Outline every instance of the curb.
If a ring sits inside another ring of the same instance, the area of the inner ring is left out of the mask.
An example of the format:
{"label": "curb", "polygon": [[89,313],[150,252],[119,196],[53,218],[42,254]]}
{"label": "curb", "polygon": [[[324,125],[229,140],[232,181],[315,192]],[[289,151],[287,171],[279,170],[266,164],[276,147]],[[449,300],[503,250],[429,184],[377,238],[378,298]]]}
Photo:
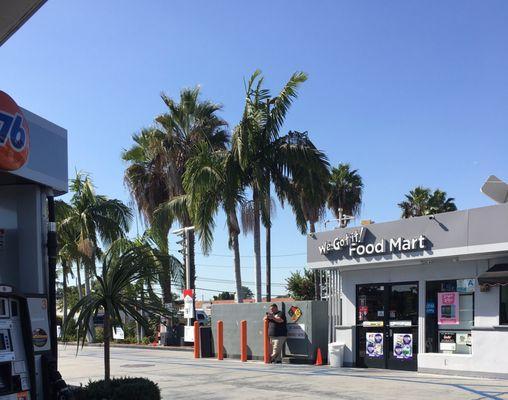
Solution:
{"label": "curb", "polygon": [[[193,352],[193,346],[159,346],[131,344],[111,343],[109,347],[126,348],[138,349],[153,350],[172,351],[176,351]],[[99,347],[99,348],[103,347],[103,343],[85,343],[84,347]],[[58,344],[61,346],[77,345],[77,342],[64,342],[66,343],[59,342]]]}

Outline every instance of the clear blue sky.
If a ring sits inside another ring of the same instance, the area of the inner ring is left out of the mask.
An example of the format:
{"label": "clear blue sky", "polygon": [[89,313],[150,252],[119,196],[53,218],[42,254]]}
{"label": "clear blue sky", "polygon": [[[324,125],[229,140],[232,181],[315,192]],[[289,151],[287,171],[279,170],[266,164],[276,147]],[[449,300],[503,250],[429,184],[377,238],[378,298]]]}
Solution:
{"label": "clear blue sky", "polygon": [[[285,129],[308,130],[316,145],[327,153],[333,165],[343,160],[358,168],[366,184],[361,218],[383,221],[399,218],[397,204],[408,190],[419,184],[446,190],[462,209],[491,204],[478,190],[484,180],[491,172],[508,180],[508,1],[495,1],[345,1],[149,1],[141,2],[107,1],[98,2],[51,0],[0,49],[0,88],[13,96],[19,104],[69,130],[69,171],[84,170],[92,174],[99,192],[128,201],[129,196],[123,184],[124,167],[119,152],[131,144],[131,134],[152,122],[155,115],[165,110],[158,94],[162,91],[176,97],[181,88],[200,84],[204,97],[224,104],[223,116],[233,127],[239,120],[243,104],[243,80],[259,67],[266,74],[268,86],[277,91],[294,70],[303,70],[310,75],[289,115]],[[297,232],[291,213],[279,207],[273,230],[273,255],[296,254],[273,258],[273,282],[282,283],[291,270],[305,266],[306,240]],[[223,217],[219,217],[213,256],[206,259],[198,255],[198,277],[224,279],[232,282],[222,285],[198,279],[198,287],[233,290],[232,260],[228,249]],[[241,240],[244,281],[254,281],[251,236]],[[274,285],[273,294],[285,293],[283,287]],[[212,292],[199,292],[207,298]]]}

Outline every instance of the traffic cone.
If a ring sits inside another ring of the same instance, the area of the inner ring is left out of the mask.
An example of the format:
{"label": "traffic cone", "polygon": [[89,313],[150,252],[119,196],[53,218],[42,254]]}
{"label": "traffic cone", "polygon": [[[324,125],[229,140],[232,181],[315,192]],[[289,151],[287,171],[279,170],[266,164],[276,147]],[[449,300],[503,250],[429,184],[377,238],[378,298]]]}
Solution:
{"label": "traffic cone", "polygon": [[318,366],[322,366],[323,364],[322,356],[320,348],[318,346],[316,360],[315,365]]}

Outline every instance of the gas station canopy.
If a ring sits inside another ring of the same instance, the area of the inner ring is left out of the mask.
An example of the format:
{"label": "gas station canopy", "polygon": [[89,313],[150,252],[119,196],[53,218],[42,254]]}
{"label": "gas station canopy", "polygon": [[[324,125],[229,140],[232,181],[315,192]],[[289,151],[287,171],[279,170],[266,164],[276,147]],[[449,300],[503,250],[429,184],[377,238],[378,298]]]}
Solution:
{"label": "gas station canopy", "polygon": [[0,46],[4,44],[10,36],[12,36],[47,0],[2,0],[0,3]]}

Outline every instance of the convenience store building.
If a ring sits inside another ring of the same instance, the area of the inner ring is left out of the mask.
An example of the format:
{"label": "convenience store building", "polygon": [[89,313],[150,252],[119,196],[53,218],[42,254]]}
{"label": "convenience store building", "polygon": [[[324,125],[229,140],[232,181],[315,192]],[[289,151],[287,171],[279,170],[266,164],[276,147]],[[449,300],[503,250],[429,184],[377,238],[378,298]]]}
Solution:
{"label": "convenience store building", "polygon": [[330,340],[345,343],[344,365],[352,366],[456,373],[487,376],[508,374],[508,254],[508,203],[493,206],[327,231],[309,235],[307,244],[308,266],[319,271],[329,303]]}

